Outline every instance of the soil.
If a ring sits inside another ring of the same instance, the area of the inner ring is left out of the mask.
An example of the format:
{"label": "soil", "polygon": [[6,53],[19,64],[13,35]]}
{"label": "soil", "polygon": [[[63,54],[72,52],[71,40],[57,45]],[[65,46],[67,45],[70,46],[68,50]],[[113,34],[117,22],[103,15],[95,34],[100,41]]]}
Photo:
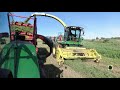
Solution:
{"label": "soil", "polygon": [[[62,67],[59,67],[57,62],[56,61],[56,60],[52,55],[48,57],[46,61],[45,66],[51,65],[55,67],[56,67],[56,69],[54,68],[46,68],[47,74],[48,77],[51,78],[58,78],[56,77],[61,78],[82,78],[82,74],[81,76],[80,73],[75,72],[72,68],[67,65],[63,65]],[[53,75],[50,74],[54,73],[53,74]],[[55,75],[56,75],[56,76],[55,77]]]}

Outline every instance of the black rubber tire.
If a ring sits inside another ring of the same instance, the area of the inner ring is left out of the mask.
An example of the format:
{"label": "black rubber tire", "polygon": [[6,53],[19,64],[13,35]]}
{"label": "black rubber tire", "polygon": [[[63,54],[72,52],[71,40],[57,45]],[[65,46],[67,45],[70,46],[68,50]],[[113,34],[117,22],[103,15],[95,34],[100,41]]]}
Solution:
{"label": "black rubber tire", "polygon": [[6,69],[0,69],[0,78],[13,78],[12,72],[10,70]]}
{"label": "black rubber tire", "polygon": [[[52,54],[53,50],[53,45],[54,45],[52,41],[48,38],[42,35],[37,35],[37,39],[38,37],[40,39],[48,45],[50,49],[50,52],[45,56],[48,57]],[[43,39],[40,38],[41,36],[42,38]]]}

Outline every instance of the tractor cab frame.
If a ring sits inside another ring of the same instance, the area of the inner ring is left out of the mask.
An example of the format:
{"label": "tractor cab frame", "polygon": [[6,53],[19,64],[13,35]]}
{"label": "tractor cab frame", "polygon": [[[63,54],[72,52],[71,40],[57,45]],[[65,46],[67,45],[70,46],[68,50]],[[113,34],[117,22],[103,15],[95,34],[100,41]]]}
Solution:
{"label": "tractor cab frame", "polygon": [[65,28],[64,39],[66,41],[74,41],[79,42],[80,39],[83,34],[84,36],[84,32],[82,27],[73,26],[69,26]]}

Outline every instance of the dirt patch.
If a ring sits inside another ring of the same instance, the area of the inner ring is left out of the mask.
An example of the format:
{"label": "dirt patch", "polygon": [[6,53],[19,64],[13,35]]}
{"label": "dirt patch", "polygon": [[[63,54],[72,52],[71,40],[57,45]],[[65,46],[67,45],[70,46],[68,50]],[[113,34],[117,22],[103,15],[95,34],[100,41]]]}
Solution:
{"label": "dirt patch", "polygon": [[[108,68],[109,64],[103,61],[99,62],[101,63],[96,63],[92,60],[83,61],[83,62],[79,64],[82,65],[86,67],[86,66],[90,66],[93,71],[90,72],[94,74],[91,74],[90,74],[88,69],[85,69],[86,71],[86,73],[83,73],[82,70],[84,70],[84,68],[80,69],[81,68],[79,66],[78,68],[79,70],[80,68],[79,72],[76,71],[71,67],[65,64],[64,63],[63,67],[59,68],[58,64],[56,60],[53,56],[54,55],[50,55],[46,60],[45,64],[44,62],[45,66],[45,71],[47,75],[48,78],[89,78],[89,76],[95,74],[95,75],[99,75],[93,70],[97,70],[99,71],[98,73],[103,75],[102,76],[100,77],[104,77],[106,75],[108,76],[105,77],[109,76],[107,73],[112,74],[111,76],[113,75],[117,77],[120,76],[120,71],[119,67],[114,65],[113,68],[113,70],[108,70]],[[39,47],[46,48],[49,53],[49,49],[48,46],[44,45],[38,45],[41,46]],[[45,50],[43,50],[42,52],[42,48],[41,51],[43,54],[43,51],[45,52]],[[105,75],[104,75],[102,74],[105,74]],[[96,76],[98,77],[100,76]]]}
{"label": "dirt patch", "polygon": [[[47,78],[82,78],[82,75],[81,74],[76,72],[70,67],[66,65],[64,65],[61,67],[59,67],[57,62],[55,58],[54,58],[52,54],[47,58],[46,59],[45,61],[47,62],[44,63],[45,67],[45,72],[47,76]],[[40,52],[41,50],[41,55],[49,52],[49,48],[46,44],[42,44],[42,42],[39,42],[37,46],[38,47],[40,47]],[[45,50],[41,49],[42,48],[47,49]]]}
{"label": "dirt patch", "polygon": [[[56,58],[53,58],[52,54],[51,56],[47,58],[45,65],[53,65],[58,69],[60,70],[55,71],[57,70],[52,70],[55,68],[51,69],[53,68],[49,68],[47,71],[47,75],[49,78],[53,77],[51,78],[56,77],[55,75],[58,75],[57,76],[58,78],[60,73],[60,77],[63,78],[82,78],[82,74],[81,76],[80,73],[75,72],[73,69],[66,65],[63,65],[63,66],[59,68],[59,67],[55,59]],[[51,74],[52,72],[54,75],[52,77]],[[57,72],[58,74],[55,73]]]}

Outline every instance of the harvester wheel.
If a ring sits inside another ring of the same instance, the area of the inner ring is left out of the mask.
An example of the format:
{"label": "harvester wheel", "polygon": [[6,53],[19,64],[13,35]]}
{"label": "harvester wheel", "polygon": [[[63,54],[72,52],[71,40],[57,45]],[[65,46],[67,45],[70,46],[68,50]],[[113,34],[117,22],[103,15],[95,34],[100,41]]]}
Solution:
{"label": "harvester wheel", "polygon": [[93,62],[99,63],[100,61],[101,60],[97,59]]}
{"label": "harvester wheel", "polygon": [[64,63],[65,62],[62,61],[58,62],[59,67],[62,67]]}

